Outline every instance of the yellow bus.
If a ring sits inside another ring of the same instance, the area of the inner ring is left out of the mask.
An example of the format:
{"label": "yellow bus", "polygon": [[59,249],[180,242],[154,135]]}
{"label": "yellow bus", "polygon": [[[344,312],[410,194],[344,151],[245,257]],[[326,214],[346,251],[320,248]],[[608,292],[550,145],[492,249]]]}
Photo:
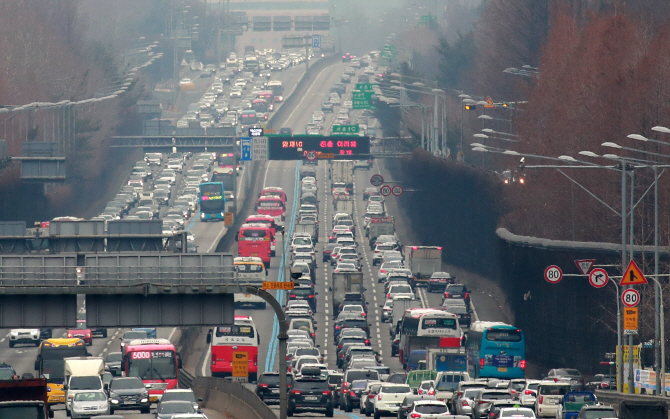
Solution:
{"label": "yellow bus", "polygon": [[63,389],[64,379],[64,358],[86,356],[90,356],[85,343],[82,339],[76,338],[65,338],[63,339],[50,339],[42,341],[39,347],[37,358],[35,362],[35,369],[38,373],[38,377],[46,379],[48,388],[48,403],[51,405],[65,402],[65,397]]}

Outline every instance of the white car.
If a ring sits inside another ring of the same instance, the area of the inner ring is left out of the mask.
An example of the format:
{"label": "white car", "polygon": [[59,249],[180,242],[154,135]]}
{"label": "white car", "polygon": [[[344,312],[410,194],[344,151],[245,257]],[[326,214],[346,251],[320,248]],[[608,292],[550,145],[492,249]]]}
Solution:
{"label": "white car", "polygon": [[497,418],[503,419],[506,418],[528,418],[532,419],[536,418],[536,417],[532,409],[528,408],[520,407],[507,407],[505,408],[501,408],[498,414]]}
{"label": "white car", "polygon": [[230,98],[241,98],[242,96],[242,90],[238,88],[234,88],[236,89],[231,89],[230,94],[229,93]]}
{"label": "white car", "polygon": [[524,388],[519,392],[517,396],[519,401],[522,406],[531,408],[534,406],[540,380],[526,380]]}
{"label": "white car", "polygon": [[32,344],[36,346],[40,346],[40,333],[39,329],[11,329],[9,337],[9,347],[12,348],[17,344]]}
{"label": "white car", "polygon": [[[397,261],[392,261],[381,264],[378,274],[378,283],[386,282],[385,281],[391,269],[402,268],[403,266],[401,261],[395,260]],[[381,251],[378,259],[381,260]]]}
{"label": "white car", "polygon": [[544,381],[539,384],[534,409],[535,413],[537,417],[556,417],[558,406],[564,395],[571,390],[571,386],[569,382],[564,382]]}
{"label": "white car", "polygon": [[393,384],[389,383],[387,384],[383,384],[377,396],[377,399],[375,403],[374,415],[375,419],[379,419],[381,415],[388,416],[396,416],[400,406],[405,398],[413,393],[409,386],[405,384]]}
{"label": "white car", "polygon": [[411,410],[407,415],[408,418],[437,419],[444,419],[452,417],[448,408],[445,402],[437,400],[417,400],[413,405]]}
{"label": "white car", "polygon": [[389,286],[388,292],[386,297],[392,299],[398,296],[409,296],[412,300],[416,299],[415,295],[410,285],[408,284],[396,283],[398,284],[393,284]]}
{"label": "white car", "polygon": [[83,392],[79,392],[74,395],[72,406],[70,410],[70,415],[72,419],[84,418],[88,418],[99,415],[109,415],[109,402],[106,394],[102,391],[85,391]]}

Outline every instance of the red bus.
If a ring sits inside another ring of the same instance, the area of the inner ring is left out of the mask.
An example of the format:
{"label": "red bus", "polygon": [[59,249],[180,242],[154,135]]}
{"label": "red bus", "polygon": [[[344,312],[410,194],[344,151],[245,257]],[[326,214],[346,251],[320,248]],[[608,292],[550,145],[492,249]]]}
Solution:
{"label": "red bus", "polygon": [[284,205],[286,205],[287,199],[286,193],[284,192],[282,188],[278,187],[265,187],[261,192],[260,197],[271,196],[275,197],[279,197],[282,201]]}
{"label": "red bus", "polygon": [[254,214],[256,215],[250,215],[245,221],[245,223],[262,223],[267,225],[270,229],[273,238],[271,248],[271,256],[275,257],[276,251],[276,233],[283,231],[283,227],[276,224],[274,219],[272,216],[268,215]]}
{"label": "red bus", "polygon": [[267,102],[268,106],[268,107],[267,111],[270,112],[274,111],[274,95],[272,91],[268,90],[264,90],[257,93],[257,99],[263,99]]}
{"label": "red bus", "polygon": [[150,402],[156,402],[160,400],[165,390],[177,388],[178,372],[181,362],[174,345],[167,339],[137,339],[124,346],[124,351],[122,369],[126,377],[140,377],[146,386],[148,384]]}
{"label": "red bus", "polygon": [[244,223],[235,237],[238,242],[238,257],[259,257],[264,262],[266,269],[270,267],[272,249],[271,245],[274,240],[274,236],[266,223]]}
{"label": "red bus", "polygon": [[233,363],[233,356],[241,353],[246,354],[248,361],[249,382],[256,382],[258,367],[258,347],[260,344],[260,337],[257,332],[253,319],[249,316],[242,316],[236,315],[234,325],[220,326],[210,330],[207,339],[207,343],[211,343],[211,375],[214,377],[224,377],[232,375]]}
{"label": "red bus", "polygon": [[269,215],[273,217],[276,223],[284,221],[285,217],[284,212],[285,214],[286,207],[285,203],[280,197],[272,196],[261,196],[257,201],[255,205],[255,209],[256,213],[263,215]]}

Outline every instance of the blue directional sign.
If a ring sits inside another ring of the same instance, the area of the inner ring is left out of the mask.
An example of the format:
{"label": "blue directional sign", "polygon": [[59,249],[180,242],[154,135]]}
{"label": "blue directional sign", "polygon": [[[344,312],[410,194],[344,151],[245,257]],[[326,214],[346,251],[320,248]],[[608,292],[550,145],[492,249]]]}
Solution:
{"label": "blue directional sign", "polygon": [[240,138],[241,152],[241,161],[252,161],[252,138],[250,137],[243,137],[245,138]]}
{"label": "blue directional sign", "polygon": [[321,48],[321,35],[312,35],[312,47],[315,48]]}

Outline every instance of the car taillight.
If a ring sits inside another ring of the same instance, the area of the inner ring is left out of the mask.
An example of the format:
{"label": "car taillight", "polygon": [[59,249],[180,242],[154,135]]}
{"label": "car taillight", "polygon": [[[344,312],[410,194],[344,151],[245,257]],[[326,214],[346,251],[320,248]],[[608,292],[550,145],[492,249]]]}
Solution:
{"label": "car taillight", "polygon": [[340,330],[338,329],[342,328],[338,325],[336,325],[335,328],[336,330]]}
{"label": "car taillight", "polygon": [[362,317],[365,317],[367,315],[365,314],[367,313],[363,312],[361,313]]}
{"label": "car taillight", "polygon": [[409,416],[412,418],[420,418],[421,416],[421,414],[417,413],[413,413]]}
{"label": "car taillight", "polygon": [[368,394],[368,399],[372,399],[376,396],[374,394]]}
{"label": "car taillight", "polygon": [[72,338],[72,335],[68,333],[68,338]]}
{"label": "car taillight", "polygon": [[525,360],[521,360],[520,363],[520,367],[521,369],[525,369],[526,363],[526,361]]}
{"label": "car taillight", "polygon": [[268,384],[267,384],[262,383],[258,385],[260,388],[268,388]]}
{"label": "car taillight", "polygon": [[543,396],[540,396],[539,403],[542,404],[543,404]]}
{"label": "car taillight", "polygon": [[463,392],[459,392],[458,391],[457,396],[462,396],[463,394]]}
{"label": "car taillight", "polygon": [[467,299],[469,295],[469,293],[465,293],[465,297],[463,298]]}
{"label": "car taillight", "polygon": [[381,268],[379,272],[382,273],[386,273],[386,270],[382,269]]}
{"label": "car taillight", "polygon": [[309,295],[308,298],[312,299],[312,298],[316,297],[313,295]]}
{"label": "car taillight", "polygon": [[462,402],[462,406],[468,407],[469,405],[470,404],[466,401],[468,400],[463,400]]}
{"label": "car taillight", "polygon": [[339,344],[338,347],[338,349],[341,349],[343,345],[341,344]]}
{"label": "car taillight", "polygon": [[485,360],[483,359],[484,358],[480,359],[480,368],[483,368],[485,364]]}
{"label": "car taillight", "polygon": [[355,392],[352,390],[350,392],[349,390],[349,395],[352,396],[356,396]]}
{"label": "car taillight", "polygon": [[315,333],[311,333],[311,336],[314,337],[315,335]]}
{"label": "car taillight", "polygon": [[449,294],[450,293],[446,292],[445,291],[444,298],[449,298]]}
{"label": "car taillight", "polygon": [[91,337],[91,335],[92,334],[88,333],[87,332],[86,337]]}
{"label": "car taillight", "polygon": [[289,298],[296,298],[296,295],[294,294],[290,295],[289,294]]}
{"label": "car taillight", "polygon": [[383,395],[379,394],[378,393],[377,400],[382,400],[382,396]]}
{"label": "car taillight", "polygon": [[370,343],[369,339],[367,339],[364,341],[365,345],[369,345]]}
{"label": "car taillight", "polygon": [[329,390],[324,391],[322,393],[323,395],[327,395],[329,396],[333,393]]}
{"label": "car taillight", "polygon": [[482,404],[484,404],[488,402],[481,400],[477,403]]}
{"label": "car taillight", "polygon": [[391,294],[389,292],[387,295],[387,298],[391,298]]}
{"label": "car taillight", "polygon": [[434,390],[430,390],[428,393],[428,395],[435,395],[435,391]]}
{"label": "car taillight", "polygon": [[298,395],[302,394],[301,393],[301,391],[299,390],[293,390],[292,389],[291,394]]}
{"label": "car taillight", "polygon": [[530,390],[525,390],[524,394],[529,395],[535,394],[534,393],[534,392]]}

